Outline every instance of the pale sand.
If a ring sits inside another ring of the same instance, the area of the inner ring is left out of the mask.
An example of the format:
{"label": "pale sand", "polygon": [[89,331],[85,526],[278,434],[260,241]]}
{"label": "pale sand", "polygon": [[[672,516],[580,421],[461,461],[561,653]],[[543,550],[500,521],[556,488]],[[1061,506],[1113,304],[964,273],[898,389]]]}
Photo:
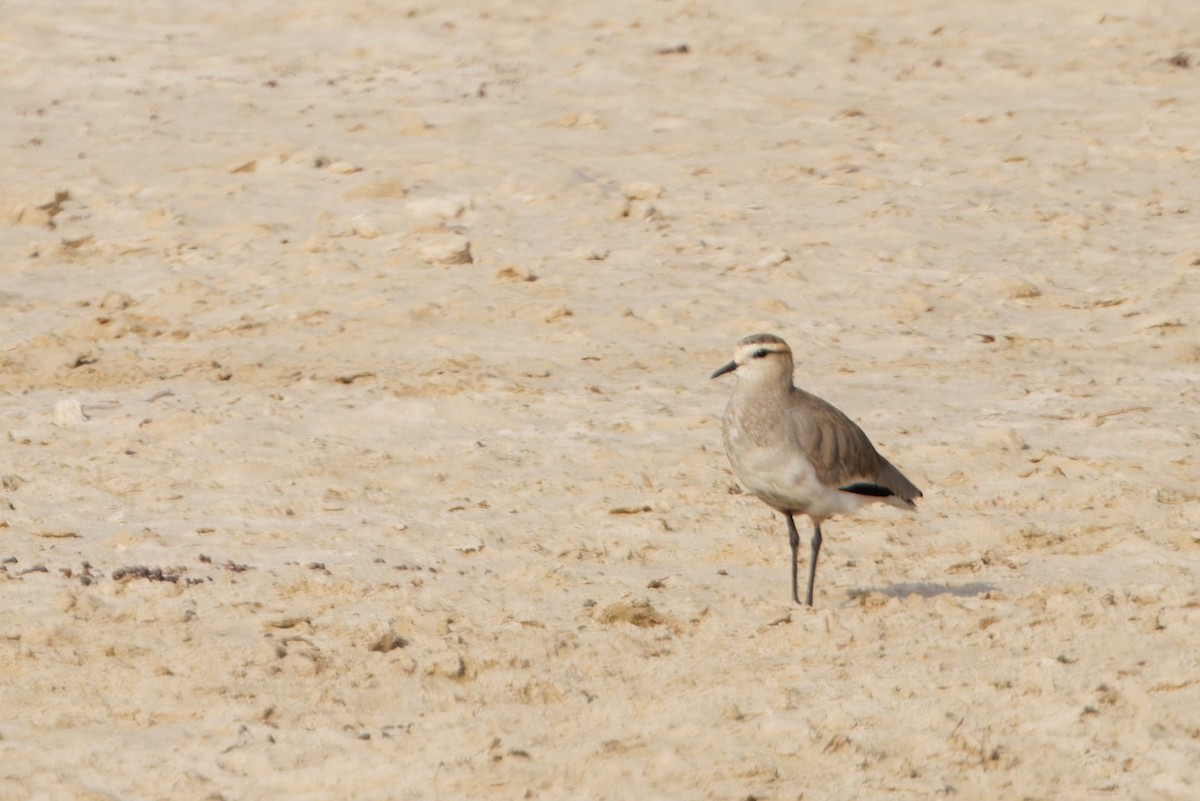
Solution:
{"label": "pale sand", "polygon": [[[889,2],[683,2],[409,4],[244,2],[99,4],[6,2],[0,9],[4,119],[0,168],[0,442],[0,799],[760,798],[787,799],[1194,799],[1200,797],[1200,354],[1196,309],[1200,307],[1200,3]],[[786,539],[778,516],[733,488],[718,422],[729,387],[707,379],[737,338],[760,330],[784,335],[797,351],[798,382],[851,414],[926,494],[915,519],[884,508],[828,524],[815,612],[789,603]]]}

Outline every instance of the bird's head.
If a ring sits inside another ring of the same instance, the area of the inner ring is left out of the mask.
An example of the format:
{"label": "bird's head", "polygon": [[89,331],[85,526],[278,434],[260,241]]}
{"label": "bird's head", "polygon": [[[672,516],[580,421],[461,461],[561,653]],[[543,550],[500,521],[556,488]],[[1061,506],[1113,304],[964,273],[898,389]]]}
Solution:
{"label": "bird's head", "polygon": [[727,373],[737,371],[744,380],[777,380],[780,375],[786,376],[790,385],[793,368],[792,350],[783,339],[773,334],[756,334],[741,339],[735,348],[734,359],[714,372],[710,378],[717,378]]}

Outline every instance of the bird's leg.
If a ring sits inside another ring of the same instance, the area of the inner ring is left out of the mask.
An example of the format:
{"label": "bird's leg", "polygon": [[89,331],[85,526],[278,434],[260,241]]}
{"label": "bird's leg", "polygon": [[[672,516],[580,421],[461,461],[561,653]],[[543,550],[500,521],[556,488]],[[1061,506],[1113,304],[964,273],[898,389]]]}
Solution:
{"label": "bird's leg", "polygon": [[806,597],[806,604],[811,607],[813,604],[813,593],[818,556],[822,542],[822,536],[819,523],[814,523],[814,531],[811,543],[811,553],[808,572],[808,585]]}
{"label": "bird's leg", "polygon": [[[798,594],[798,552],[800,537],[795,525],[792,513],[786,512],[784,514],[787,522],[789,534],[789,541],[791,549],[791,558],[792,592],[794,601],[799,605],[800,601]],[[811,604],[811,587],[810,589],[810,606]]]}

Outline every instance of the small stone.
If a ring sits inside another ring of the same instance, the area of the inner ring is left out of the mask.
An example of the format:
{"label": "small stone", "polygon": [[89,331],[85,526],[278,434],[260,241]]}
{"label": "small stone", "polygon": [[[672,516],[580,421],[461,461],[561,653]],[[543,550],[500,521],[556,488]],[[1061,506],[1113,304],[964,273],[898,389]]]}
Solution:
{"label": "small stone", "polygon": [[419,249],[420,258],[427,263],[449,265],[468,264],[474,261],[471,251],[469,242],[465,237],[448,234],[425,242]]}
{"label": "small stone", "polygon": [[561,117],[552,124],[559,127],[572,128],[582,128],[601,129],[607,127],[603,121],[593,112],[583,112],[581,113],[569,113]]}
{"label": "small stone", "polygon": [[495,280],[499,282],[531,282],[537,280],[537,277],[527,268],[521,265],[517,265],[509,264],[502,267],[498,270],[495,276]]}
{"label": "small stone", "polygon": [[985,444],[999,450],[1018,452],[1029,449],[1028,442],[1014,429],[1004,430],[995,430],[985,435],[983,440]]}
{"label": "small stone", "polygon": [[861,172],[854,175],[853,183],[856,187],[862,190],[871,191],[880,190],[886,186],[885,182],[876,176]]}
{"label": "small stone", "polygon": [[632,201],[628,216],[635,219],[648,220],[660,219],[663,216],[659,209],[653,203],[646,201]]}
{"label": "small stone", "polygon": [[400,132],[407,135],[427,135],[432,130],[432,126],[423,119],[412,117],[407,120],[400,128]]}
{"label": "small stone", "polygon": [[626,184],[621,187],[621,192],[624,197],[630,200],[651,200],[660,198],[664,192],[662,186],[647,182],[632,182]]}
{"label": "small stone", "polygon": [[387,653],[395,649],[407,647],[410,643],[408,639],[391,631],[387,631],[380,636],[370,647],[371,651],[382,653]]}
{"label": "small stone", "polygon": [[778,266],[791,260],[790,254],[782,250],[777,250],[769,253],[764,256],[757,262],[756,266],[760,268],[768,268]]}
{"label": "small stone", "polygon": [[393,179],[387,179],[382,181],[364,185],[348,191],[343,194],[343,198],[349,200],[395,199],[404,198],[408,193],[400,181]]}
{"label": "small stone", "polygon": [[922,314],[930,312],[934,310],[934,305],[927,296],[922,293],[911,290],[904,290],[897,296],[898,304],[913,314]]}
{"label": "small stone", "polygon": [[357,237],[363,239],[372,239],[377,238],[383,234],[383,230],[372,220],[364,218],[359,218],[354,221],[353,233]]}
{"label": "small stone", "polygon": [[14,224],[36,226],[40,227],[49,225],[52,218],[50,213],[46,209],[29,206],[23,206],[15,211],[12,215]]}
{"label": "small stone", "polygon": [[1009,297],[1013,299],[1033,299],[1041,296],[1042,292],[1040,288],[1033,284],[1025,281],[1020,281],[1009,291]]}
{"label": "small stone", "polygon": [[126,309],[134,304],[133,298],[127,294],[114,291],[110,291],[104,295],[99,304],[100,309],[107,311],[117,311]]}
{"label": "small stone", "polygon": [[452,197],[445,198],[430,198],[411,201],[405,204],[405,209],[411,216],[424,221],[435,221],[456,219],[461,217],[472,205],[470,198]]}
{"label": "small stone", "polygon": [[58,426],[67,427],[79,424],[86,420],[81,404],[77,399],[72,398],[60,400],[55,404],[54,415],[54,424]]}
{"label": "small stone", "polygon": [[608,258],[610,251],[602,248],[590,247],[583,246],[576,248],[572,251],[572,255],[578,259],[590,261],[602,261]]}

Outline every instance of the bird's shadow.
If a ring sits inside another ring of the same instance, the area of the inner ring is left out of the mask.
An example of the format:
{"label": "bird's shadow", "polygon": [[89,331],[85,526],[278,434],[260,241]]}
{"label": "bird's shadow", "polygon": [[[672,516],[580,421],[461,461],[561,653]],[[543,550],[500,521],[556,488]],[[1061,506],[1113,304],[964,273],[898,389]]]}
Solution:
{"label": "bird's shadow", "polygon": [[983,582],[969,582],[964,584],[952,586],[947,584],[925,583],[905,583],[895,584],[885,587],[866,587],[850,590],[848,594],[851,600],[856,600],[877,592],[885,596],[895,598],[904,598],[915,595],[926,598],[942,595],[949,595],[959,597],[972,597],[996,590],[996,586]]}

